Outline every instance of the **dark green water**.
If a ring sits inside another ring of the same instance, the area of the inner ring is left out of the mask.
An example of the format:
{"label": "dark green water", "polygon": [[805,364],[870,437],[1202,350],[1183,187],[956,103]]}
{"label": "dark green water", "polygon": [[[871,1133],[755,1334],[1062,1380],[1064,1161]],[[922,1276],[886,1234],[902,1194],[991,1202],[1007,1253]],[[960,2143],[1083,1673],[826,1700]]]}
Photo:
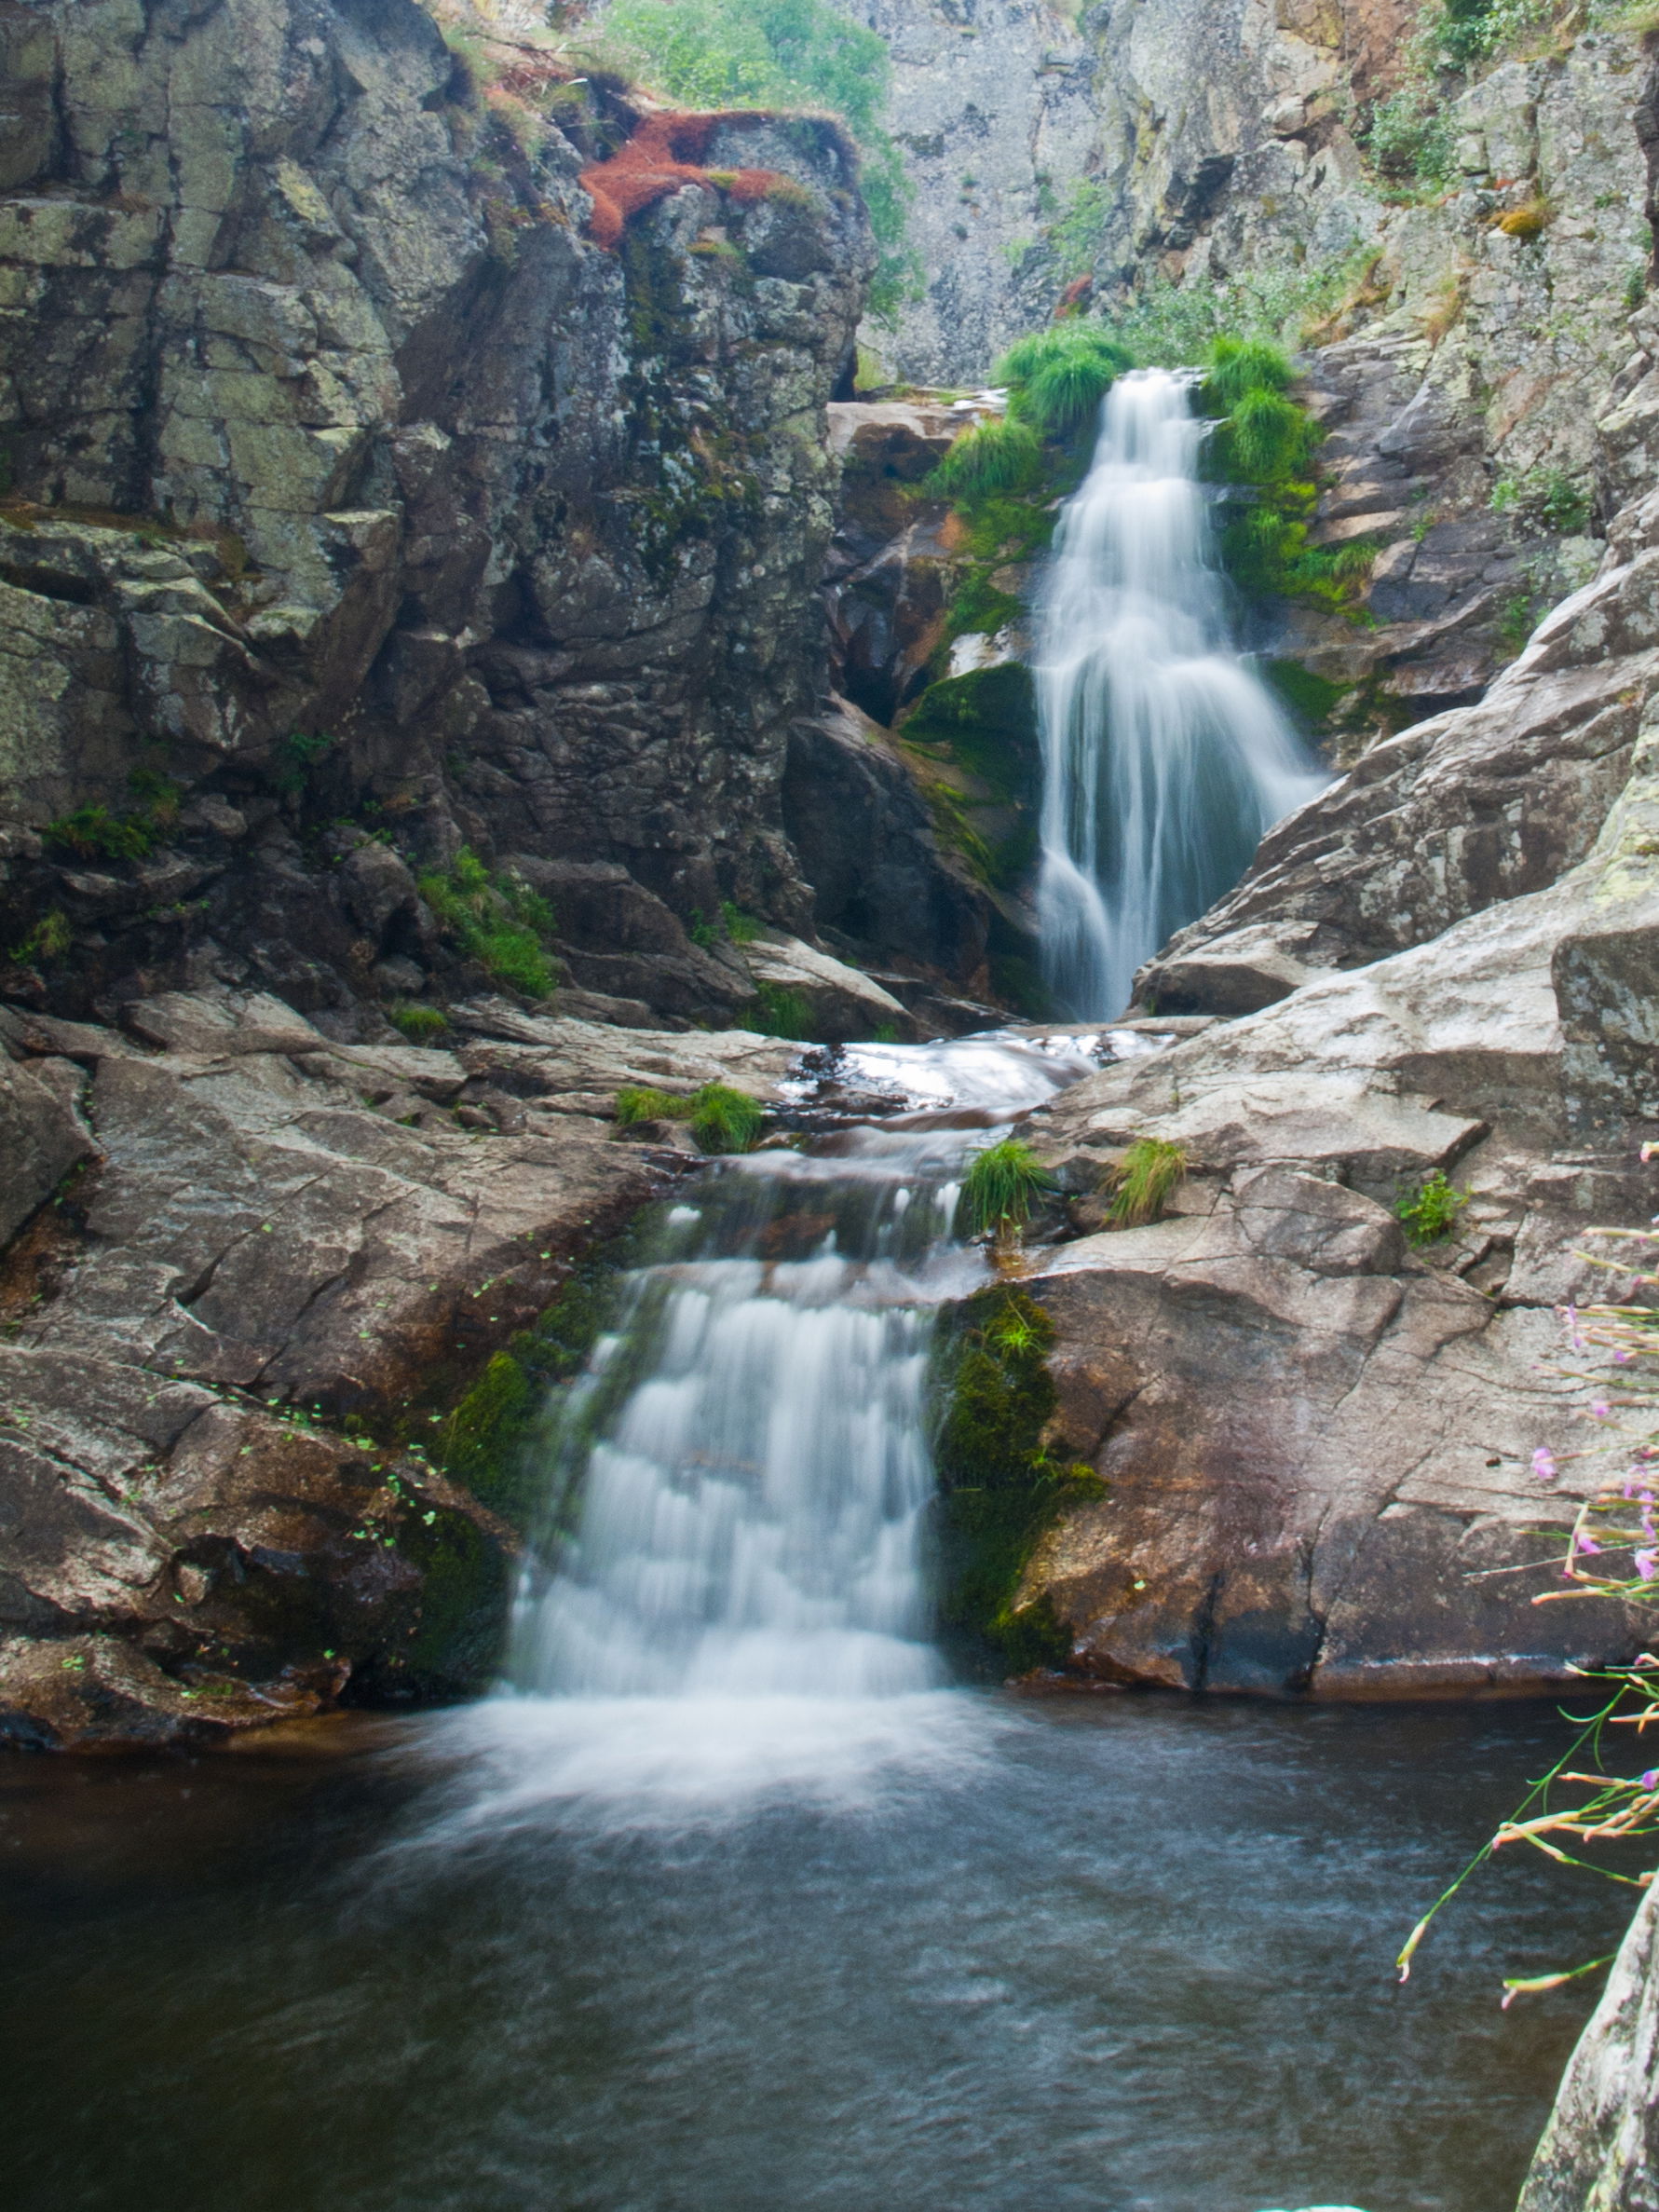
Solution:
{"label": "dark green water", "polygon": [[1263,2207],[1352,2204],[1370,2212],[1505,2212],[1594,1988],[1585,1983],[1501,2014],[1501,1975],[1566,1965],[1611,1946],[1632,1894],[1527,1860],[1485,1874],[1400,1989],[1388,1962],[1426,1900],[1561,1743],[1550,1709],[1286,1710],[1140,1697],[1027,1700],[964,1690],[904,1701],[885,1755],[803,1740],[783,1712],[733,1787],[670,1785],[592,1715],[578,1744],[551,1707],[533,1704],[339,1736],[348,1753],[265,1749],[197,1761],[0,1765],[0,1915],[6,2014],[4,2203],[18,2212],[1259,2212]]}

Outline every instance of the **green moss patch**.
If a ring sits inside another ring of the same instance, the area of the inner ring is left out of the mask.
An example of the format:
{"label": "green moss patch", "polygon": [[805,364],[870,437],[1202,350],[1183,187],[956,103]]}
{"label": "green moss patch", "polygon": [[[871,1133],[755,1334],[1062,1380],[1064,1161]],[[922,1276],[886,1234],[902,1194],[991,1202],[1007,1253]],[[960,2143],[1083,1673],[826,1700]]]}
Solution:
{"label": "green moss patch", "polygon": [[936,1451],[940,1489],[940,1618],[946,1632],[1018,1673],[1066,1663],[1070,1637],[1046,1601],[1016,1608],[1015,1599],[1023,1573],[1040,1538],[1060,1511],[1103,1495],[1103,1484],[1091,1468],[1053,1460],[1042,1441],[1057,1398],[1045,1360],[1055,1335],[1049,1316],[1016,1286],[1000,1283],[959,1305],[941,1343],[935,1372],[939,1409]]}

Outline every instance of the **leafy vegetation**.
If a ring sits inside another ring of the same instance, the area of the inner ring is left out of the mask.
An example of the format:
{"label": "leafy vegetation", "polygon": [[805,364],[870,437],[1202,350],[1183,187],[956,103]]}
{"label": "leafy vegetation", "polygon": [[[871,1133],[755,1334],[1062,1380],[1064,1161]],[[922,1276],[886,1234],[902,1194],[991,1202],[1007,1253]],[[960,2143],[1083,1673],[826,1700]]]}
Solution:
{"label": "leafy vegetation", "polygon": [[988,1234],[999,1239],[1023,1228],[1054,1184],[1029,1143],[1010,1137],[977,1153],[963,1178],[957,1213],[958,1233],[975,1237]]}
{"label": "leafy vegetation", "polygon": [[50,963],[65,959],[73,946],[74,938],[72,925],[61,908],[54,908],[48,911],[12,949],[11,958],[25,964],[39,961]]}
{"label": "leafy vegetation", "polygon": [[605,46],[642,77],[674,101],[700,108],[796,106],[830,108],[844,119],[863,156],[861,184],[881,255],[870,294],[872,313],[886,318],[918,288],[918,264],[904,243],[912,189],[884,122],[891,85],[887,42],[823,0],[614,0],[602,20]]}
{"label": "leafy vegetation", "polygon": [[555,986],[557,969],[544,947],[553,929],[553,914],[548,903],[514,875],[502,871],[492,873],[469,848],[462,847],[446,871],[431,871],[419,878],[419,890],[445,935],[466,957],[476,962],[496,981],[532,998],[545,998]]}
{"label": "leafy vegetation", "polygon": [[1424,1247],[1445,1238],[1456,1225],[1459,1216],[1473,1194],[1469,1190],[1459,1191],[1451,1185],[1442,1170],[1436,1169],[1421,1181],[1414,1193],[1403,1195],[1396,1201],[1393,1211],[1405,1227],[1407,1239],[1413,1247]]}
{"label": "leafy vegetation", "polygon": [[1097,321],[1077,319],[1058,322],[1015,342],[997,366],[996,380],[1010,387],[1009,416],[1012,424],[1029,424],[1041,437],[1063,444],[1094,426],[1101,403],[1116,379],[1134,364],[1133,355]]}
{"label": "leafy vegetation", "polygon": [[708,1154],[728,1154],[752,1151],[764,1122],[765,1110],[756,1099],[731,1087],[713,1082],[689,1096],[672,1094],[646,1086],[624,1086],[616,1094],[615,1113],[619,1126],[627,1126],[665,1119],[687,1123],[701,1150]]}
{"label": "leafy vegetation", "polygon": [[1027,421],[993,416],[979,423],[956,442],[930,477],[927,488],[933,494],[964,508],[979,507],[986,499],[1035,494],[1046,482],[1045,457],[1040,435]]}
{"label": "leafy vegetation", "polygon": [[400,1002],[387,1008],[387,1017],[411,1044],[429,1045],[447,1033],[447,1019],[442,1008],[415,1002]]}
{"label": "leafy vegetation", "polygon": [[[1659,1312],[1652,1303],[1570,1305],[1562,1316],[1573,1361],[1561,1372],[1589,1391],[1590,1440],[1571,1457],[1587,1462],[1574,1484],[1585,1494],[1565,1537],[1560,1586],[1540,1589],[1532,1603],[1597,1597],[1650,1606],[1659,1600]],[[1628,1666],[1580,1671],[1586,1682],[1601,1686],[1563,1753],[1416,1924],[1396,1960],[1402,1981],[1435,1917],[1501,1848],[1523,1843],[1553,1859],[1640,1890],[1652,1879],[1630,1863],[1601,1864],[1600,1855],[1659,1834],[1659,1766],[1629,1772],[1637,1758],[1651,1757],[1645,1731],[1659,1725],[1659,1685],[1650,1658]],[[1586,1256],[1610,1271],[1634,1276],[1632,1298],[1659,1285],[1659,1240],[1646,1230],[1596,1229],[1584,1234],[1612,1249]],[[1554,1973],[1505,1978],[1504,2004],[1591,1973],[1611,1962],[1610,1954]],[[1561,1478],[1557,1454],[1542,1446],[1532,1453],[1531,1477],[1547,1491]],[[1542,1569],[1556,1564],[1548,1555],[1536,1563]]]}
{"label": "leafy vegetation", "polygon": [[1104,1485],[1090,1467],[1053,1460],[1042,1441],[1057,1400],[1045,1358],[1054,1339],[1054,1325],[1042,1309],[1015,1286],[1003,1284],[966,1301],[942,1342],[934,1376],[940,1409],[936,1444],[940,1486],[941,1621],[945,1629],[994,1650],[1006,1669],[1017,1673],[1063,1665],[1069,1653],[1070,1636],[1046,1602],[1018,1605],[1019,1584],[1036,1544],[1061,1510],[1104,1495]]}
{"label": "leafy vegetation", "polygon": [[1558,467],[1539,466],[1516,475],[1506,475],[1496,480],[1490,497],[1491,510],[1567,535],[1576,535],[1584,529],[1592,517],[1592,494]]}
{"label": "leafy vegetation", "polygon": [[1185,1150],[1177,1144],[1158,1139],[1137,1139],[1128,1146],[1122,1160],[1108,1170],[1107,1180],[1113,1195],[1107,1209],[1108,1219],[1121,1227],[1139,1226],[1158,1219],[1170,1196],[1186,1176],[1189,1163]]}
{"label": "leafy vegetation", "polygon": [[744,1026],[758,1033],[791,1041],[812,1042],[814,1024],[809,1003],[801,993],[786,986],[762,981],[755,985],[754,1004],[745,1020]]}

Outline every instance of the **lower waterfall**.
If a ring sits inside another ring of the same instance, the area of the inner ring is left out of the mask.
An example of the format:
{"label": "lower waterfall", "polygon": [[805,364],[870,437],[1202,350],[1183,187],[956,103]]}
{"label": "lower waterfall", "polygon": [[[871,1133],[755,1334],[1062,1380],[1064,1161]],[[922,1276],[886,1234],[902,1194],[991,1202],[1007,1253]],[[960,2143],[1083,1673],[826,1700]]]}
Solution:
{"label": "lower waterfall", "polygon": [[986,1279],[984,1255],[957,1237],[953,1222],[965,1161],[1017,1115],[1095,1066],[1087,1040],[989,1036],[931,1045],[845,1047],[806,1150],[776,1149],[709,1164],[644,1228],[644,1260],[625,1278],[622,1316],[557,1406],[546,1447],[550,1522],[515,1607],[504,1696],[491,1707],[510,1798],[577,1800],[667,1818],[689,1797],[731,1809],[757,1790],[851,1788],[895,1763],[936,1763],[956,1740],[956,1711],[931,1632],[926,1517],[934,1488],[926,1383],[935,1309]]}
{"label": "lower waterfall", "polygon": [[1129,1004],[1135,971],[1176,930],[1195,919],[1241,878],[1264,831],[1324,784],[1267,690],[1231,649],[1222,581],[1215,564],[1197,465],[1205,426],[1191,414],[1187,380],[1164,370],[1126,374],[1108,393],[1091,471],[1062,513],[1040,616],[1036,676],[1044,776],[1039,911],[1044,971],[1058,1002],[1082,1019],[1112,1018]]}

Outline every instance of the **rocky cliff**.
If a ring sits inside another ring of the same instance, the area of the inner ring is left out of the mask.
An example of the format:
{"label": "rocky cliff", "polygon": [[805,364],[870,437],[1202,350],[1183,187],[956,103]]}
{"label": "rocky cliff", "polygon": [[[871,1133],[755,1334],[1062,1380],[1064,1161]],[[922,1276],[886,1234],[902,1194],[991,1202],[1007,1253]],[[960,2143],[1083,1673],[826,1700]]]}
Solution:
{"label": "rocky cliff", "polygon": [[[643,117],[605,87],[571,87],[536,46],[451,46],[413,0],[93,6],[7,6],[0,28],[17,106],[0,202],[7,489],[0,522],[8,683],[0,809],[7,826],[5,924],[12,993],[80,1016],[166,981],[268,988],[325,1018],[453,971],[456,947],[416,895],[415,874],[472,851],[537,860],[575,984],[707,1018],[754,997],[751,979],[686,934],[727,901],[783,925],[805,920],[809,898],[779,818],[788,726],[823,688],[813,591],[832,522],[822,408],[847,360],[871,254],[847,145],[832,124],[707,117],[694,163],[657,174],[628,157]],[[632,178],[628,218],[599,242],[589,185],[617,160]]]}
{"label": "rocky cliff", "polygon": [[[0,169],[0,647],[8,674],[0,713],[0,1131],[9,1168],[0,1212],[0,1729],[29,1744],[208,1740],[347,1695],[453,1694],[488,1673],[522,1515],[484,1449],[572,1353],[578,1263],[684,1163],[685,1133],[655,1122],[615,1142],[617,1088],[771,1090],[796,1047],[755,1032],[782,1013],[823,1037],[909,1029],[905,1005],[811,943],[813,893],[783,826],[792,730],[819,707],[827,654],[817,585],[834,519],[824,405],[848,362],[872,254],[848,144],[833,123],[761,115],[673,116],[562,67],[544,37],[413,0],[13,1],[0,9],[0,59],[11,113]],[[928,824],[909,821],[911,886],[939,865]]]}

